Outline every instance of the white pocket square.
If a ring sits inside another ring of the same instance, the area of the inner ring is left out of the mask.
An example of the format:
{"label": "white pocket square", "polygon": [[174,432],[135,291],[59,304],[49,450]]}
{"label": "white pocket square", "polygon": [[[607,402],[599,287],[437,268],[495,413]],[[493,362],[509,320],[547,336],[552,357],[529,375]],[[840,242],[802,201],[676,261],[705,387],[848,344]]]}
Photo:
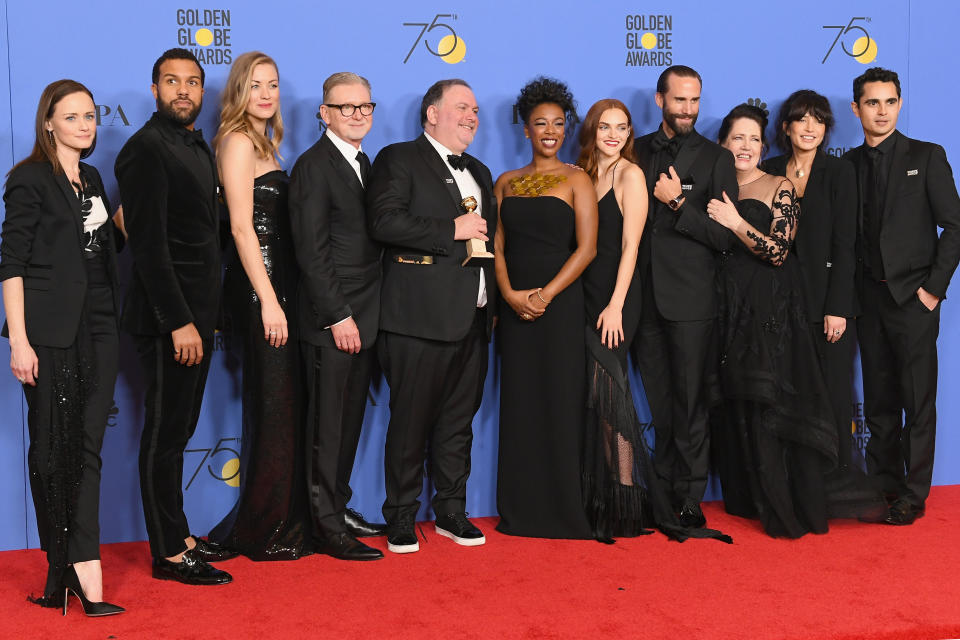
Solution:
{"label": "white pocket square", "polygon": [[906,175],[909,176],[913,176],[918,175],[918,170],[916,169],[910,169],[912,170],[907,170]]}

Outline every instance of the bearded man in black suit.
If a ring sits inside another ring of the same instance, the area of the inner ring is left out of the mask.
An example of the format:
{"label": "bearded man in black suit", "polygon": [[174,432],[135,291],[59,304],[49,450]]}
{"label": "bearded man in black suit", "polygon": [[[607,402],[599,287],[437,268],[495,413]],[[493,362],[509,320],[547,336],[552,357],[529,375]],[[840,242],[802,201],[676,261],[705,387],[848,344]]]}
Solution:
{"label": "bearded man in black suit", "polygon": [[692,68],[678,65],[667,68],[659,77],[655,99],[663,114],[662,125],[654,132],[635,140],[639,163],[646,173],[652,205],[639,249],[638,264],[642,290],[641,320],[632,353],[641,373],[655,432],[655,469],[673,499],[682,525],[701,528],[705,522],[700,506],[706,487],[709,462],[708,411],[705,382],[716,356],[716,321],[718,302],[715,283],[718,253],[732,247],[737,237],[706,215],[706,202],[725,193],[736,202],[738,189],[732,153],[695,132],[702,84],[699,74]]}
{"label": "bearded man in black suit", "polygon": [[900,83],[896,72],[873,67],[854,80],[852,109],[863,125],[864,144],[843,155],[856,166],[860,185],[860,208],[857,279],[862,308],[857,327],[861,353],[865,419],[871,435],[866,448],[867,472],[879,478],[890,503],[886,523],[907,526],[923,515],[932,480],[936,434],[937,352],[941,303],[960,258],[960,198],[942,146],[908,138],[895,129],[902,104]]}
{"label": "bearded man in black suit", "polygon": [[[376,157],[368,190],[368,224],[372,237],[385,245],[378,354],[390,389],[390,419],[385,450],[386,498],[383,509],[388,525],[388,549],[398,554],[419,551],[414,525],[422,488],[424,454],[429,444],[430,466],[436,493],[432,500],[437,532],[466,547],[485,543],[484,534],[466,518],[466,483],[469,476],[473,418],[482,398],[496,298],[496,284],[491,261],[483,265],[467,262],[466,240],[493,238],[498,213],[489,169],[464,152],[474,138],[479,121],[477,101],[467,82],[456,79],[436,82],[423,97],[420,113],[424,134],[412,141],[387,146]],[[478,208],[473,213],[462,203],[472,196]]]}
{"label": "bearded man in black suit", "polygon": [[301,271],[300,294],[300,332],[309,392],[306,450],[312,520],[318,551],[343,560],[375,560],[383,557],[382,552],[358,541],[356,537],[383,534],[384,526],[367,523],[360,514],[346,507],[352,494],[349,482],[356,454],[372,372],[378,330],[381,271],[381,248],[369,237],[366,226],[365,191],[369,178],[370,161],[360,145],[372,126],[374,107],[368,81],[355,73],[335,73],[324,82],[320,115],[327,128],[325,134],[297,160],[291,175],[289,205],[296,254]]}
{"label": "bearded man in black suit", "polygon": [[194,54],[184,49],[169,49],[154,63],[152,89],[158,112],[124,144],[114,164],[133,258],[133,272],[120,323],[134,338],[146,379],[145,420],[139,456],[141,492],[155,578],[194,584],[225,584],[232,576],[206,563],[233,557],[236,553],[191,535],[183,509],[182,478],[184,450],[196,427],[212,351],[220,297],[220,260],[217,174],[212,153],[194,123],[202,105],[204,72]]}

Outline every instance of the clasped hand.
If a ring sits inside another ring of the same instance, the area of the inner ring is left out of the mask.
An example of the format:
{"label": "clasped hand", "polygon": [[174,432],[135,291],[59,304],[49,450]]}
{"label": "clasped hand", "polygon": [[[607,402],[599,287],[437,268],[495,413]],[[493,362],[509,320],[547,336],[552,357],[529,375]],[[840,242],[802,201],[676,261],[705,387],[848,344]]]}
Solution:
{"label": "clasped hand", "polygon": [[542,301],[538,295],[543,290],[537,287],[536,289],[520,290],[513,290],[505,294],[505,298],[510,306],[518,316],[525,320],[532,321],[542,316],[545,311],[547,304]]}
{"label": "clasped hand", "polygon": [[670,175],[661,173],[654,187],[654,197],[661,202],[665,204],[672,200],[682,193],[682,182],[672,164],[668,169]]}
{"label": "clasped hand", "polygon": [[739,225],[743,220],[738,211],[734,203],[723,190],[722,195],[723,200],[711,199],[707,205],[707,212],[710,218],[728,229],[735,231]]}

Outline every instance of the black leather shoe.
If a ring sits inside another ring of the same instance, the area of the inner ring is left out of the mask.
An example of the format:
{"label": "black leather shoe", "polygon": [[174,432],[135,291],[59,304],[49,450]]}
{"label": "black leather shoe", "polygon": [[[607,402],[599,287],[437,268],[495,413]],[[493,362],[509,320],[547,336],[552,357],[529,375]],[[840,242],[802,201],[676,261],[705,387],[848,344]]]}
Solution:
{"label": "black leather shoe", "polygon": [[196,557],[205,562],[218,562],[231,559],[238,556],[238,552],[217,543],[205,540],[197,536],[192,536],[196,544],[193,550]]}
{"label": "black leather shoe", "polygon": [[389,524],[387,532],[388,550],[397,554],[411,553],[419,551],[419,545],[415,530],[415,525],[413,516],[409,515],[400,516],[393,522]]}
{"label": "black leather shoe", "polygon": [[346,508],[344,514],[344,522],[348,531],[356,538],[381,536],[386,535],[387,531],[386,524],[367,522],[361,514],[350,508]]}
{"label": "black leather shoe", "polygon": [[458,544],[464,546],[477,546],[485,544],[485,538],[482,532],[470,522],[465,513],[460,512],[437,517],[435,524],[435,531],[439,534],[449,538]]}
{"label": "black leather shoe", "polygon": [[921,517],[925,514],[925,508],[923,505],[917,506],[910,503],[904,498],[898,498],[890,507],[883,521],[888,524],[901,526],[913,524],[915,520]]}
{"label": "black leather shoe", "polygon": [[703,528],[706,523],[706,519],[701,510],[699,503],[690,498],[684,501],[678,514],[678,519],[681,525],[688,528]]}
{"label": "black leather shoe", "polygon": [[319,553],[323,553],[342,560],[360,561],[377,560],[381,559],[385,556],[380,550],[370,547],[359,541],[348,532],[342,532],[329,535],[324,539],[315,541],[315,550]]}
{"label": "black leather shoe", "polygon": [[184,553],[180,562],[172,562],[162,558],[154,558],[152,572],[154,578],[164,580],[171,580],[192,585],[213,585],[226,584],[232,582],[232,576],[224,571],[215,568],[196,556],[195,550],[189,550]]}

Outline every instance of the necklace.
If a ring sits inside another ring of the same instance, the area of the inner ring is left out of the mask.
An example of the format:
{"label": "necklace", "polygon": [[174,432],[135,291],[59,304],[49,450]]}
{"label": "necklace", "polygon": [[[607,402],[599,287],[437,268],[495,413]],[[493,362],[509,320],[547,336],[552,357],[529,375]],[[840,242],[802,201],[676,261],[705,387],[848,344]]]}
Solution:
{"label": "necklace", "polygon": [[794,164],[795,168],[794,174],[797,179],[802,178],[806,175],[806,171],[802,168],[796,160],[792,158],[791,160]]}
{"label": "necklace", "polygon": [[567,180],[567,176],[563,175],[532,173],[510,179],[510,185],[514,195],[537,197],[550,190],[559,184]]}

